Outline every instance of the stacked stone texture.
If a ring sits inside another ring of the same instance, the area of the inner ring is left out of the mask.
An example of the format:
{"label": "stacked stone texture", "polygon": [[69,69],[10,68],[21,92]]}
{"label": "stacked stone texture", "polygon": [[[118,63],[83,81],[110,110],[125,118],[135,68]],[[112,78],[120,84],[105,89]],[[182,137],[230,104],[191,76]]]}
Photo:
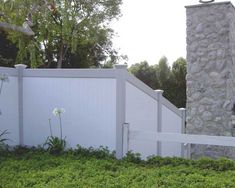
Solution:
{"label": "stacked stone texture", "polygon": [[[235,42],[235,10],[233,6],[230,2],[223,2],[219,3],[205,4],[190,6],[186,6],[187,18],[187,73],[187,132],[194,134],[216,135],[231,136],[232,132],[231,117],[235,94],[234,74]],[[194,146],[192,152],[193,156],[207,155],[215,157],[218,156],[224,156],[235,157],[233,153],[233,149],[224,147]]]}

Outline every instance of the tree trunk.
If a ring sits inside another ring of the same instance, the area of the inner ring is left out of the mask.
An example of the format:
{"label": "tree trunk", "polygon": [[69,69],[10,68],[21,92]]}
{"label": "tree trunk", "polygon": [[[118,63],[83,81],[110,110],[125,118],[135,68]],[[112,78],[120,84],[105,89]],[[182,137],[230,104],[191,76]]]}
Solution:
{"label": "tree trunk", "polygon": [[64,43],[63,43],[60,48],[59,57],[58,61],[57,62],[57,68],[62,68],[62,64],[66,54],[67,54],[67,52],[69,48],[69,46],[68,45],[64,45]]}
{"label": "tree trunk", "polygon": [[58,60],[57,63],[57,68],[62,68],[62,65],[64,53],[64,47],[63,42],[60,47]]}

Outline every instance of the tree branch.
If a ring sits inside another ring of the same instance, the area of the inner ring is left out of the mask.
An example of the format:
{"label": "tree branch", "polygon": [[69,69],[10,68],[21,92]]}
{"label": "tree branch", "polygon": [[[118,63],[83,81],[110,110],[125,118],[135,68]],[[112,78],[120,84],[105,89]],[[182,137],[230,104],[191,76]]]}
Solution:
{"label": "tree branch", "polygon": [[8,30],[13,31],[20,32],[25,35],[30,36],[34,36],[35,34],[31,29],[22,27],[23,26],[18,26],[3,22],[0,22],[0,30],[6,31],[10,31]]}

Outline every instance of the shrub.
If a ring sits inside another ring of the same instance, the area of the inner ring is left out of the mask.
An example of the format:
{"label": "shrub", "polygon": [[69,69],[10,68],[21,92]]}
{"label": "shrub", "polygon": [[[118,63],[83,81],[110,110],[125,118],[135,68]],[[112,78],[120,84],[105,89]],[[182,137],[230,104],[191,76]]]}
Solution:
{"label": "shrub", "polygon": [[[185,187],[194,188],[209,188],[226,187],[230,188],[234,187],[235,177],[235,171],[226,170],[230,163],[233,166],[235,162],[226,159],[214,160],[213,164],[211,162],[204,159],[198,164],[200,160],[187,160],[176,158],[168,158],[152,157],[148,165],[143,161],[139,164],[135,164],[123,160],[107,159],[96,159],[94,154],[98,151],[98,156],[101,157],[107,154],[107,148],[99,149],[87,149],[79,147],[77,150],[67,150],[68,154],[56,157],[51,155],[47,152],[43,153],[36,148],[26,148],[17,148],[17,152],[24,153],[19,157],[15,157],[14,151],[9,153],[9,155],[5,157],[0,156],[0,175],[1,179],[0,183],[0,187],[111,187],[157,187],[162,188],[167,187],[172,188]],[[217,166],[216,170],[202,169],[206,167],[201,165],[207,162],[212,164],[211,166]],[[152,165],[157,163],[164,166],[158,167]],[[127,155],[132,157],[137,155],[130,152],[131,153]],[[175,164],[177,161],[181,164],[176,166],[170,166]],[[100,150],[104,152],[101,156],[100,154]],[[224,165],[223,171],[216,171],[221,170]],[[134,162],[139,162],[139,157],[138,160]],[[79,155],[77,157],[73,155]],[[183,164],[185,160],[186,164]]]}
{"label": "shrub", "polygon": [[157,166],[159,167],[168,165],[169,166],[187,165],[187,166],[191,165],[192,161],[190,160],[177,157],[163,157],[165,158],[158,156],[151,156],[147,158],[146,164]]}
{"label": "shrub", "polygon": [[65,151],[66,144],[65,137],[63,140],[62,135],[62,129],[61,114],[65,112],[66,111],[62,108],[54,108],[53,112],[52,112],[56,117],[57,115],[59,119],[60,133],[60,138],[56,136],[53,136],[52,132],[51,119],[49,119],[49,123],[50,131],[51,136],[48,137],[44,145],[44,147],[46,146],[49,153],[57,155],[60,154]]}
{"label": "shrub", "polygon": [[49,136],[46,141],[44,145],[45,147],[46,145],[48,152],[49,150],[49,153],[57,155],[62,153],[65,149],[66,145],[66,143],[65,139],[61,139],[57,137],[53,136]]}
{"label": "shrub", "polygon": [[84,148],[79,145],[76,146],[78,147],[74,150],[73,150],[75,155],[78,155],[84,157],[94,157],[98,159],[104,159],[113,158],[114,160],[115,156],[115,152],[110,152],[108,149],[108,147],[105,147],[101,146],[98,148],[97,149],[92,147],[86,148]]}
{"label": "shrub", "polygon": [[234,170],[235,170],[235,162],[231,160],[225,158],[221,158],[216,160],[205,157],[204,157],[200,159],[193,165],[196,167],[203,169],[207,169],[219,171]]}
{"label": "shrub", "polygon": [[1,133],[0,134],[0,150],[3,150],[5,145],[5,141],[10,140],[4,137],[6,136],[6,135],[10,133],[6,130],[5,130]]}
{"label": "shrub", "polygon": [[133,153],[132,151],[128,151],[126,155],[123,159],[125,161],[126,161],[134,163],[139,164],[143,162],[141,158],[141,155],[138,153]]}

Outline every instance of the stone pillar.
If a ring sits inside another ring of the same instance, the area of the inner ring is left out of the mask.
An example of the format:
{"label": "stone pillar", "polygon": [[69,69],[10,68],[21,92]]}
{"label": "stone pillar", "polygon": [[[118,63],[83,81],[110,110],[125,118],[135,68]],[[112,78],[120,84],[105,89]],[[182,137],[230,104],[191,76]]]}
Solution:
{"label": "stone pillar", "polygon": [[[229,2],[220,2],[218,3],[200,4],[198,5],[186,6],[187,20],[187,78],[187,133],[211,135],[231,136],[232,132],[231,117],[235,94],[234,79],[235,42],[235,10],[233,5]],[[215,157],[220,156],[227,156],[232,157],[232,148],[204,146],[194,146],[192,149],[192,153],[195,157],[203,155],[211,156]]]}

